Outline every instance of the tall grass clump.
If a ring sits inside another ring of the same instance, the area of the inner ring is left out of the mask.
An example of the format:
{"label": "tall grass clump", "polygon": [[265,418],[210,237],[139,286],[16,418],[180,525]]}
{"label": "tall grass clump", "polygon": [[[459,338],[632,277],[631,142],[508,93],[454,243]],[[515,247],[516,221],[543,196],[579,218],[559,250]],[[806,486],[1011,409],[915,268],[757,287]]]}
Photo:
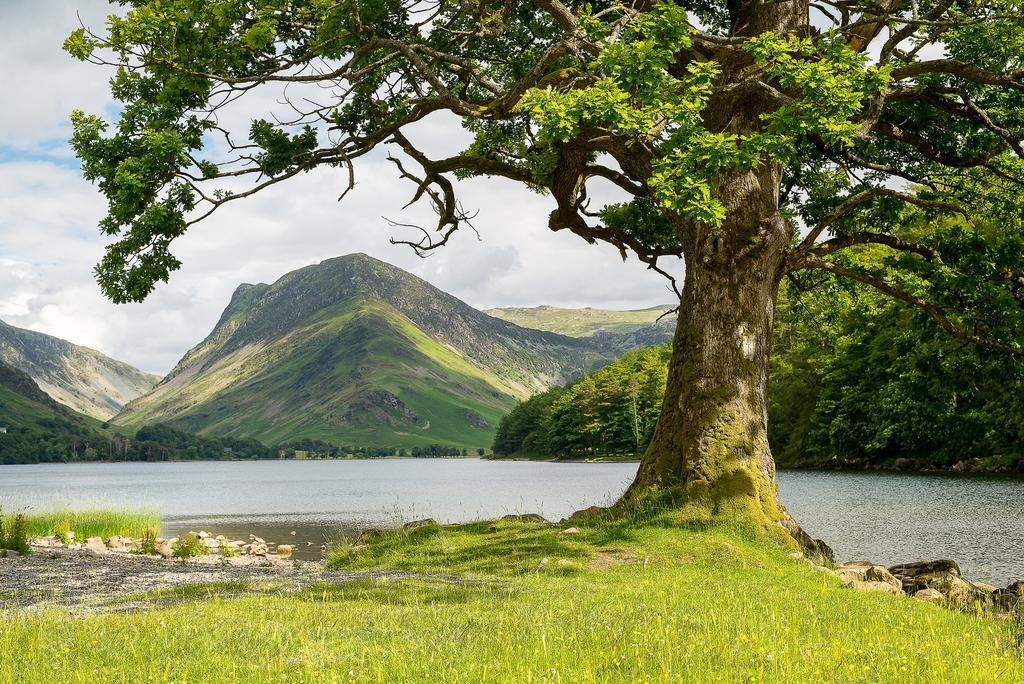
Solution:
{"label": "tall grass clump", "polygon": [[26,518],[22,513],[5,516],[0,511],[0,551],[13,551],[23,554],[29,553],[30,549],[28,529]]}
{"label": "tall grass clump", "polygon": [[[81,540],[91,537],[107,538],[118,535],[130,537],[143,537],[148,532],[157,533],[160,526],[160,517],[158,512],[147,509],[125,510],[99,510],[84,511],[59,510],[24,514],[27,538],[54,536],[66,542],[73,532],[74,538]],[[4,515],[4,525],[9,528],[16,516]]]}
{"label": "tall grass clump", "polygon": [[157,555],[156,531],[151,529],[146,529],[140,539],[136,551],[136,552],[145,555]]}
{"label": "tall grass clump", "polygon": [[144,537],[147,530],[155,532],[160,529],[160,513],[149,509],[120,510],[108,509],[99,509],[91,511],[71,511],[67,510],[33,513],[27,516],[30,537],[67,537],[74,531],[76,539],[83,540],[92,537],[101,537],[106,539],[120,535],[124,537]]}
{"label": "tall grass clump", "polygon": [[1011,614],[1011,630],[1019,652],[1024,658],[1024,604],[1024,599],[1019,599]]}

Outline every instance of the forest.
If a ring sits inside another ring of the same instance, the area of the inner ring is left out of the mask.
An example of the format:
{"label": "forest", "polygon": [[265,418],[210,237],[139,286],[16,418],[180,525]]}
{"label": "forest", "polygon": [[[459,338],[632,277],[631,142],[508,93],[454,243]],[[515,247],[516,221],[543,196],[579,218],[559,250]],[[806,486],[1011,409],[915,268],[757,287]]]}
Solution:
{"label": "forest", "polygon": [[[922,311],[908,307],[866,286],[824,275],[812,281],[792,279],[783,284],[777,314],[769,392],[769,438],[775,458],[781,466],[852,468],[895,466],[910,469],[947,469],[1022,470],[1024,459],[1024,360],[952,339]],[[579,458],[615,455],[643,455],[660,411],[670,352],[668,345],[639,350],[567,386],[543,392],[518,405],[500,424],[493,447],[496,456]],[[878,252],[866,251],[857,257],[863,262],[877,260]]]}
{"label": "forest", "polygon": [[0,464],[85,462],[104,461],[142,461],[252,459],[277,458],[277,450],[250,439],[207,438],[194,435],[163,425],[145,426],[133,437],[117,433],[108,427],[93,428],[73,419],[64,419],[59,415],[36,424],[14,428],[0,438]]}

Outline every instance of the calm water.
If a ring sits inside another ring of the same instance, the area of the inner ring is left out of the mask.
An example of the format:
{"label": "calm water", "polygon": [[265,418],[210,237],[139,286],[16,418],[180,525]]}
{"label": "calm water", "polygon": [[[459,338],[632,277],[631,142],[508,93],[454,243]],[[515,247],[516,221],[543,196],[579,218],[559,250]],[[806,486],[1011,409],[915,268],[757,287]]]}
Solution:
{"label": "calm water", "polygon": [[[55,507],[146,506],[160,510],[168,534],[200,528],[234,537],[254,533],[276,542],[298,542],[304,557],[317,557],[320,544],[368,527],[388,526],[424,517],[453,522],[535,511],[554,521],[588,505],[610,503],[625,489],[636,470],[636,464],[566,464],[475,460],[390,459],[359,461],[297,461],[95,464],[0,466],[0,501],[6,509]],[[868,558],[885,564],[939,557],[956,558],[968,576],[1001,584],[1024,576],[1024,480],[878,473],[821,473],[782,471],[779,476],[783,502],[809,532],[830,542],[841,560]]]}

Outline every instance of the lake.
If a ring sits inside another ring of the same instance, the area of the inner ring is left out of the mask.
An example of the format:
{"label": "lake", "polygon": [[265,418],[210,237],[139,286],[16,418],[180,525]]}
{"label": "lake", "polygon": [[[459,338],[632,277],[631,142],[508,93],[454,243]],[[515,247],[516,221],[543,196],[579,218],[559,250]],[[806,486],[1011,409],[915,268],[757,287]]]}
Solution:
{"label": "lake", "polygon": [[[460,522],[515,513],[537,512],[554,521],[587,506],[609,504],[627,487],[637,464],[512,462],[471,459],[388,459],[384,460],[58,464],[0,466],[0,502],[7,511],[36,508],[154,507],[162,513],[166,535],[201,528],[234,537],[255,533],[275,542],[299,544],[300,557],[319,557],[319,545],[370,527],[392,526],[429,516],[443,522]],[[934,558],[955,558],[969,578],[1002,584],[1024,576],[1024,479],[934,475],[779,471],[782,500],[809,533],[832,544],[840,561],[865,558],[886,564]]]}

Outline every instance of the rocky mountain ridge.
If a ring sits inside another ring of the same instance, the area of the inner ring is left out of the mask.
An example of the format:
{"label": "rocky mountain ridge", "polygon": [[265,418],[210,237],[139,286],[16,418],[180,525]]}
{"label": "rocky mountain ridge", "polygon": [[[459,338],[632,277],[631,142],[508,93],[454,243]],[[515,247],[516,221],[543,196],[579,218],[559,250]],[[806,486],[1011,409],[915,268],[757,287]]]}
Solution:
{"label": "rocky mountain ridge", "polygon": [[160,377],[146,373],[123,362],[112,359],[97,351],[45,334],[15,327],[0,321],[0,361],[28,374],[46,395],[78,412],[100,420],[106,420],[114,416],[130,401],[152,389]]}

